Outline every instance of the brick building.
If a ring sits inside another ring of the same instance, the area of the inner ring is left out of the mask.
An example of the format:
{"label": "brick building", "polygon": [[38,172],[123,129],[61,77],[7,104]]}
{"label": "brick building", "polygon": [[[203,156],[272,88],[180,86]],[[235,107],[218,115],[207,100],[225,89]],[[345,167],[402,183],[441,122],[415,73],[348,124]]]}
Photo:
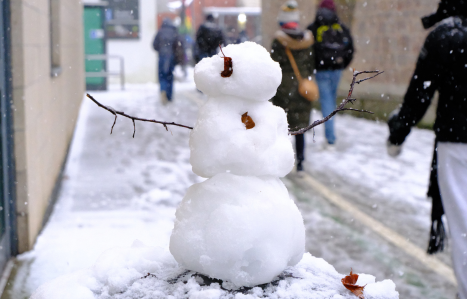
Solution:
{"label": "brick building", "polygon": [[[359,100],[355,105],[376,112],[375,117],[384,119],[402,100],[414,69],[418,55],[428,31],[423,29],[420,18],[432,12],[437,8],[438,0],[335,0],[339,17],[351,30],[354,40],[356,52],[350,67],[359,70],[385,70],[384,74],[370,81],[356,87],[354,94]],[[263,14],[262,23],[264,46],[269,47],[273,32],[278,28],[276,20],[278,9],[285,1],[281,0],[262,1],[263,11],[269,13]],[[314,20],[315,15],[319,0],[298,0],[302,15],[301,25],[305,27]],[[343,73],[343,78],[339,87],[339,96],[344,97],[347,93],[352,74],[348,71]],[[427,125],[433,122],[434,116],[434,104],[422,122]]]}
{"label": "brick building", "polygon": [[[370,82],[363,84],[356,89],[355,96],[365,99],[365,108],[379,111],[379,116],[384,117],[384,113],[390,111],[401,102],[411,78],[421,48],[425,39],[429,32],[423,28],[420,18],[431,13],[437,8],[438,0],[420,0],[402,1],[374,0],[370,1],[356,0],[354,6],[351,27],[354,38],[356,53],[351,67],[361,70],[368,70],[377,69],[386,71],[383,75],[374,79]],[[435,116],[434,111],[435,105],[432,105],[424,120],[424,124],[428,125],[433,122]],[[345,93],[351,78],[351,74],[347,73],[340,87],[340,95]]]}
{"label": "brick building", "polygon": [[[198,1],[186,1],[186,15],[190,20],[190,34],[193,38],[201,24],[205,22],[205,18],[209,14],[213,15],[217,24],[221,27],[226,35],[230,31],[238,33],[242,30],[245,30],[250,40],[259,42],[261,38],[261,0],[200,0]],[[162,0],[158,2],[158,10],[157,23],[159,28],[164,18],[169,18],[173,20],[178,24],[182,9],[181,7],[171,8],[171,0]],[[240,24],[239,18],[239,14],[244,14],[245,20]]]}

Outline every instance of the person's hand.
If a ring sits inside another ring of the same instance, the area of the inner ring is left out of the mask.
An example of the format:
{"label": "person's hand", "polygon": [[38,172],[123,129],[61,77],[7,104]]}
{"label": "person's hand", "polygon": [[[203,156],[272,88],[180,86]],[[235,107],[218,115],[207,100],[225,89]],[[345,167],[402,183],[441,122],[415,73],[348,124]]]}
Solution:
{"label": "person's hand", "polygon": [[402,145],[396,145],[392,144],[388,139],[386,143],[387,148],[387,152],[389,156],[394,157],[395,157],[399,156],[402,150]]}

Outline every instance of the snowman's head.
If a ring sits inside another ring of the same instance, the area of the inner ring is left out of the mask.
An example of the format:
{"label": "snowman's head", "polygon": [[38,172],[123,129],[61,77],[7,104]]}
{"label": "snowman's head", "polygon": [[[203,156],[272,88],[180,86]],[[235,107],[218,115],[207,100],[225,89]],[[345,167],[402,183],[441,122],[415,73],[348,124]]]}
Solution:
{"label": "snowman's head", "polygon": [[270,55],[264,47],[252,42],[245,42],[241,44],[229,45],[222,49],[226,57],[231,57],[233,65],[233,74],[229,77],[222,77],[221,73],[224,69],[224,59],[222,54],[215,55],[212,57],[202,59],[195,67],[194,73],[194,77],[197,88],[208,96],[212,96],[229,95],[255,101],[266,101],[273,97],[276,93],[277,88],[280,84],[282,79],[282,73],[279,64],[271,59]]}

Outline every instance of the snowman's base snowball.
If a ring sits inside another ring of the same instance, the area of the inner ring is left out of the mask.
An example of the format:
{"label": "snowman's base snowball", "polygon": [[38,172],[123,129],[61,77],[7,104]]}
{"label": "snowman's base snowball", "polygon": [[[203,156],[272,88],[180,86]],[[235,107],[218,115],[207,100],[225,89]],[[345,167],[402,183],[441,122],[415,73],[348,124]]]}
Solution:
{"label": "snowman's base snowball", "polygon": [[[65,298],[80,299],[151,299],[159,298],[182,299],[244,299],[269,298],[320,299],[324,298],[337,299],[356,299],[357,297],[345,288],[340,281],[345,276],[338,273],[333,267],[321,258],[315,258],[308,253],[304,254],[302,259],[296,266],[288,268],[270,283],[251,287],[235,288],[231,283],[213,279],[182,268],[171,258],[167,251],[161,253],[162,248],[146,247],[131,248],[127,250],[113,249],[106,252],[93,268],[60,277],[42,286],[32,295],[31,299],[61,299]],[[395,290],[395,285],[390,279],[375,283],[374,276],[361,274],[359,280],[367,284],[364,290],[364,298],[369,299],[399,299],[399,294]],[[151,274],[145,273],[149,268],[153,268]],[[117,258],[110,263],[109,257]],[[162,256],[153,255],[154,251]],[[139,254],[143,254],[142,258],[138,258]]]}
{"label": "snowman's base snowball", "polygon": [[268,177],[247,177],[223,173],[190,187],[176,212],[176,219],[170,242],[170,251],[181,266],[208,276],[229,281],[238,286],[252,286],[269,282],[287,267],[296,265],[304,254],[305,231],[301,215],[295,204],[289,197],[286,187],[278,178]]}

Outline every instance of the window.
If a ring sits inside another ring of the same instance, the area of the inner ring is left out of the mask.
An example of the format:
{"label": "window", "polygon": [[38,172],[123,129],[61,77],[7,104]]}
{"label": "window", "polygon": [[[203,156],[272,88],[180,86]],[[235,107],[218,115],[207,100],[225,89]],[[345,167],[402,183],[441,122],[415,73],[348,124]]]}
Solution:
{"label": "window", "polygon": [[60,28],[60,0],[49,0],[50,26],[50,46],[51,68],[51,76],[54,77],[59,76],[62,70],[60,61],[61,59]]}

